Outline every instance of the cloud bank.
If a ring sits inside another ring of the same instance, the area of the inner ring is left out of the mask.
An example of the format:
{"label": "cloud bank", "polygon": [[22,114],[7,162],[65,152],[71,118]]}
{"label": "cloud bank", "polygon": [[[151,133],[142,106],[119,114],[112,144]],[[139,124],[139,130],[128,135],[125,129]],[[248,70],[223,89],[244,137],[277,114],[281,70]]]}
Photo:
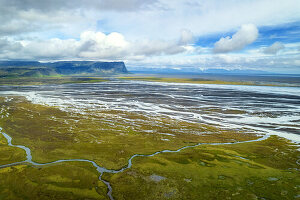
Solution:
{"label": "cloud bank", "polygon": [[285,48],[284,44],[280,42],[276,42],[274,43],[270,46],[266,48],[265,48],[263,52],[266,54],[276,54],[281,50]]}
{"label": "cloud bank", "polygon": [[30,59],[49,60],[66,59],[73,60],[75,59],[114,60],[140,59],[146,56],[175,55],[186,51],[186,47],[182,45],[182,38],[180,37],[179,42],[175,40],[171,40],[167,41],[163,40],[145,40],[133,42],[127,41],[122,34],[115,32],[109,34],[105,34],[101,32],[85,31],[80,36],[79,40],[71,39],[65,39],[53,38],[46,40],[28,40],[10,41],[6,39],[0,39],[0,59]]}
{"label": "cloud bank", "polygon": [[214,50],[213,48],[214,53],[225,53],[240,50],[252,43],[257,39],[258,35],[258,30],[255,25],[251,24],[244,24],[246,25],[242,25],[240,29],[230,38],[229,36],[221,38],[221,39],[214,44]]}
{"label": "cloud bank", "polygon": [[[0,0],[0,60],[18,59],[35,60],[124,60],[128,66],[132,65],[139,66],[154,65],[163,67],[172,66],[215,66],[227,68],[236,67],[259,66],[267,69],[274,69],[278,66],[289,68],[297,66],[300,74],[299,39],[300,3],[296,0],[245,0],[241,1],[231,0],[222,1],[216,0],[111,0],[49,0],[45,1],[31,0]],[[295,28],[291,30],[284,26],[293,23]],[[279,28],[277,32],[267,32],[275,27]],[[221,39],[220,35],[229,35]],[[232,30],[238,30],[232,35]]]}

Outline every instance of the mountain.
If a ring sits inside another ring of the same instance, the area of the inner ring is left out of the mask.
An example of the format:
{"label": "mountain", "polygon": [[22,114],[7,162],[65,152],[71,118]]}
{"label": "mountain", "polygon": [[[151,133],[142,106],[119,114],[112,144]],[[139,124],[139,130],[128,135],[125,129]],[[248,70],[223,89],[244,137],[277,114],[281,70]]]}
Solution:
{"label": "mountain", "polygon": [[243,75],[258,74],[270,74],[270,72],[263,71],[259,70],[246,70],[236,69],[232,70],[220,69],[205,69],[207,70],[203,70],[202,73],[219,74],[230,74],[235,75],[233,74],[239,75],[239,74]]}
{"label": "mountain", "polygon": [[144,73],[149,74],[150,73],[157,74],[218,74],[237,75],[245,75],[264,74],[272,74],[269,72],[265,72],[267,71],[245,69],[245,70],[236,69],[232,70],[220,69],[213,69],[215,68],[209,69],[201,70],[197,68],[188,67],[184,68],[145,68],[142,70],[139,68],[135,68],[131,67],[130,69],[132,69],[130,71],[134,73]]}
{"label": "mountain", "polygon": [[44,76],[67,75],[108,75],[113,74],[128,73],[127,69],[124,62],[109,62],[87,61],[67,61],[51,62],[43,63],[36,61],[0,61],[0,77],[37,77]]}

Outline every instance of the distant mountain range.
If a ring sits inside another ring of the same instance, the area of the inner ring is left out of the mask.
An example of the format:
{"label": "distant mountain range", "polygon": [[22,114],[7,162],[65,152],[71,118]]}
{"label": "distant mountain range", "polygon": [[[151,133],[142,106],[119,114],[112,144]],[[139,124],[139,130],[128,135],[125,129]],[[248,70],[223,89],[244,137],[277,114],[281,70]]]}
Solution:
{"label": "distant mountain range", "polygon": [[220,69],[211,69],[201,70],[194,68],[182,68],[178,69],[170,68],[146,68],[142,70],[141,70],[137,68],[133,68],[131,71],[131,72],[138,73],[145,73],[150,74],[148,73],[167,74],[219,74],[238,75],[245,75],[264,74],[272,74],[272,73],[264,71],[258,70],[244,70],[236,69],[232,70]]}
{"label": "distant mountain range", "polygon": [[0,77],[37,77],[48,76],[67,75],[71,76],[72,75],[106,75],[113,74],[128,73],[127,69],[124,62],[108,62],[86,61],[68,61],[50,62],[44,63],[36,61],[0,61]]}

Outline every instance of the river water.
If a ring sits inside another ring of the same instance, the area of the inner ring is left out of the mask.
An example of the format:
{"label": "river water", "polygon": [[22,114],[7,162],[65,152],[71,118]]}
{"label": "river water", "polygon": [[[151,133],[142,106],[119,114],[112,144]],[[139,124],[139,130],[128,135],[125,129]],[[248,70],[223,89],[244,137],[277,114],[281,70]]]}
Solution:
{"label": "river water", "polygon": [[208,124],[217,125],[230,128],[248,128],[256,130],[263,133],[278,135],[299,143],[300,141],[300,87],[286,87],[252,86],[224,85],[202,84],[166,83],[120,80],[110,80],[112,81],[89,84],[74,84],[54,85],[32,86],[0,86],[0,94],[5,95],[22,95],[34,103],[57,106],[65,110],[80,111],[92,109],[114,109],[142,113],[149,116],[158,115],[168,116],[175,119]]}
{"label": "river water", "polygon": [[[84,162],[91,163],[96,169],[99,173],[99,180],[101,181],[107,186],[108,190],[107,195],[110,200],[114,200],[113,196],[112,195],[113,189],[110,184],[111,183],[103,179],[102,178],[103,173],[114,173],[112,174],[120,173],[132,167],[132,160],[136,157],[150,157],[163,153],[177,153],[185,149],[192,148],[202,145],[225,145],[251,142],[264,140],[268,138],[268,135],[264,135],[264,136],[254,140],[248,141],[221,143],[199,143],[195,145],[187,146],[185,146],[176,150],[166,150],[158,151],[152,154],[135,154],[129,158],[128,163],[126,166],[118,170],[108,169],[100,166],[95,162],[90,160],[84,159],[63,159],[47,163],[39,163],[32,161],[31,149],[25,146],[12,144],[12,139],[10,136],[3,132],[1,126],[0,129],[0,134],[1,134],[5,137],[7,141],[9,146],[20,148],[26,151],[26,160],[19,162],[11,163],[3,165],[0,165],[0,168],[4,168],[22,164],[28,164],[36,166],[44,166],[49,165],[66,162]],[[240,157],[238,157],[244,159],[246,158]]]}

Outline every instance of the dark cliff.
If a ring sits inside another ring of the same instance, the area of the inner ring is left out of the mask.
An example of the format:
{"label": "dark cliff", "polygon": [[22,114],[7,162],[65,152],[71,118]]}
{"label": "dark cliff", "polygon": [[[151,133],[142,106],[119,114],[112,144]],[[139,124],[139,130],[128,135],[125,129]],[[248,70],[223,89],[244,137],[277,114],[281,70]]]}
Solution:
{"label": "dark cliff", "polygon": [[65,75],[80,74],[84,73],[91,74],[102,74],[100,73],[108,74],[123,73],[127,73],[127,70],[125,66],[124,62],[103,62],[83,61],[73,61],[71,62],[65,61],[61,62],[50,63],[50,66],[54,68],[57,73]]}
{"label": "dark cliff", "polygon": [[23,77],[28,76],[40,76],[63,75],[106,75],[113,74],[128,73],[127,69],[124,62],[108,62],[86,61],[64,61],[43,63],[35,61],[0,61],[0,77],[6,77],[19,76]]}

